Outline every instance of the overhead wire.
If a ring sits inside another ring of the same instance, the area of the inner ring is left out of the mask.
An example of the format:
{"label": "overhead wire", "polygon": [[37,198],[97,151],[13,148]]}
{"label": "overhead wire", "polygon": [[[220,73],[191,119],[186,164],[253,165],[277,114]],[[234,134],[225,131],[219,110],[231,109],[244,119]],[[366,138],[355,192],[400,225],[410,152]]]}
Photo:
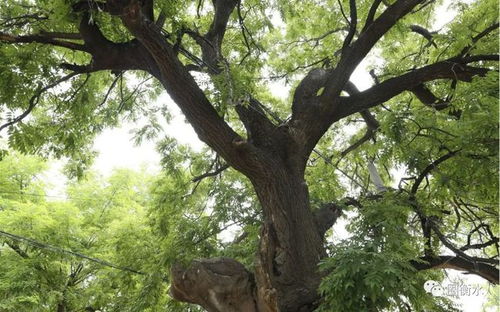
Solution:
{"label": "overhead wire", "polygon": [[97,258],[92,257],[76,252],[66,249],[48,244],[29,238],[0,230],[0,235],[8,238],[14,240],[26,243],[36,248],[48,250],[53,252],[65,254],[76,257],[85,259],[92,262],[119,270],[141,275],[146,275],[146,273],[124,266],[120,266],[104,260]]}

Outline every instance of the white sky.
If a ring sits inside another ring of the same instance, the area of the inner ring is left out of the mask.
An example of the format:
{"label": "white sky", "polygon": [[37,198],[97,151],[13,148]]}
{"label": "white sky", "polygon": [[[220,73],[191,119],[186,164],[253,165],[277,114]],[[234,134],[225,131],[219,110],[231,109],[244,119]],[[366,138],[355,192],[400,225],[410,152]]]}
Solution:
{"label": "white sky", "polygon": [[[160,157],[156,150],[153,142],[144,141],[140,146],[134,146],[131,130],[138,126],[131,124],[125,124],[119,128],[106,130],[96,138],[94,147],[99,153],[92,168],[105,176],[109,175],[114,168],[129,168],[137,170],[144,167],[153,173],[159,170]],[[190,125],[184,122],[184,118],[169,96],[165,94],[160,97],[159,101],[168,105],[174,117],[170,123],[164,129],[168,135],[176,138],[180,143],[188,144],[198,151],[204,145],[199,140]],[[365,68],[370,63],[369,59],[363,61],[353,74],[351,80],[362,90],[369,88],[373,83]],[[463,297],[456,301],[463,305],[463,312],[478,312],[485,299],[484,295],[479,297]],[[60,163],[49,170],[46,175],[49,180],[58,182],[53,183],[55,187],[50,194],[63,194],[63,188],[61,182],[66,179],[58,171],[61,167]],[[439,18],[434,25],[432,30],[440,29],[447,23],[452,20],[455,13],[448,9],[449,0],[439,8],[437,15]],[[464,275],[452,270],[447,270],[452,277],[463,276],[466,284],[485,284],[484,280],[476,276],[470,275]],[[278,83],[274,83],[272,92],[276,95],[286,96],[288,89]],[[341,236],[345,235],[345,222],[339,222],[335,229],[336,234]]]}

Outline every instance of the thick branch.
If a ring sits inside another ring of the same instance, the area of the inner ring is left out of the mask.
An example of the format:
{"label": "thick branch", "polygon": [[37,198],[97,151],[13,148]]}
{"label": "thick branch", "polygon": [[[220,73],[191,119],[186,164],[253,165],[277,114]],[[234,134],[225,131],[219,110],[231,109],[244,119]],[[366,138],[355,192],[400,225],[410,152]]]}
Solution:
{"label": "thick branch", "polygon": [[287,139],[284,135],[284,131],[279,131],[279,127],[272,123],[267,116],[264,105],[255,99],[249,97],[247,101],[239,103],[234,107],[240,119],[243,123],[247,132],[248,140],[257,147],[264,147],[268,150],[273,150],[275,151],[280,150],[280,146],[285,143],[286,143]]}
{"label": "thick branch", "polygon": [[449,107],[449,101],[446,101],[439,98],[434,95],[424,84],[420,84],[415,87],[416,88],[411,89],[411,92],[414,93],[417,98],[425,105],[433,108],[439,111]]}
{"label": "thick branch", "polygon": [[221,73],[220,63],[222,60],[222,54],[221,49],[223,38],[225,34],[229,18],[239,1],[237,0],[214,0],[213,2],[215,11],[213,20],[207,33],[203,35],[192,32],[188,32],[200,46],[202,50],[202,59],[209,67],[209,71],[213,74],[217,74]]}
{"label": "thick branch", "polygon": [[[158,72],[156,76],[182,111],[202,141],[206,143],[220,155],[232,166],[250,176],[256,171],[260,172],[260,168],[256,161],[256,151],[255,147],[241,138],[218,114],[196,82],[176,56],[171,44],[167,42],[153,21],[149,21],[141,12],[140,5],[137,1],[131,0],[129,5],[124,7],[120,15],[125,25],[146,49],[153,59]],[[249,157],[250,153],[254,157]]]}
{"label": "thick branch", "polygon": [[190,267],[186,269],[178,265],[173,266],[171,270],[172,280],[170,291],[171,296],[177,300],[201,305],[205,309],[210,312],[258,312],[253,296],[254,286],[253,276],[246,270],[242,264],[230,258],[216,258],[214,259],[201,259],[193,261]]}
{"label": "thick branch", "polygon": [[147,51],[137,40],[133,40],[123,43],[115,43],[107,39],[101,31],[98,25],[94,22],[90,21],[90,13],[84,12],[79,27],[80,34],[84,41],[84,45],[88,51],[92,56],[92,62],[87,66],[64,64],[64,68],[79,72],[85,72],[103,70],[112,70],[118,72],[128,70],[142,70],[150,72],[154,76],[158,76],[159,74],[152,58]]}
{"label": "thick branch", "polygon": [[431,32],[430,32],[426,29],[418,25],[410,25],[410,27],[411,31],[421,35],[422,36],[427,40],[428,40],[429,44],[432,44],[436,49],[437,47],[437,46],[433,40],[433,36]]}
{"label": "thick branch", "polygon": [[376,12],[382,0],[374,0],[371,6],[366,19],[365,25],[362,30],[363,33],[369,25],[370,26],[373,22]]}
{"label": "thick branch", "polygon": [[339,95],[342,89],[352,73],[357,66],[384,34],[395,25],[397,21],[410,12],[416,6],[425,0],[398,0],[388,8],[360,34],[357,40],[344,52],[340,61],[337,67],[330,76],[326,84],[324,93],[322,97],[323,101],[331,103],[332,100]]}
{"label": "thick branch", "polygon": [[314,213],[314,219],[319,232],[321,237],[323,237],[327,230],[331,228],[335,223],[338,218],[342,213],[342,207],[334,203],[329,203],[324,205]]}
{"label": "thick branch", "polygon": [[344,41],[342,50],[349,46],[356,32],[357,22],[357,13],[356,0],[349,0],[350,8],[350,16],[349,31]]}
{"label": "thick branch", "polygon": [[[313,108],[298,114],[294,113],[292,117],[292,122],[297,131],[304,138],[305,144],[304,152],[306,158],[312,151],[319,140],[334,121],[339,120],[338,110],[343,109],[341,101],[338,101],[340,94],[352,73],[358,65],[385,33],[389,30],[403,17],[424,0],[397,0],[394,4],[389,7],[359,35],[357,40],[343,50],[342,56],[336,68],[328,73],[328,77],[322,85],[317,86],[317,89],[325,88],[321,94],[316,93],[319,109],[314,107]],[[355,111],[356,113],[363,109]]]}
{"label": "thick branch", "polygon": [[394,78],[389,79],[373,87],[358,94],[348,97],[341,97],[341,99],[338,112],[332,117],[337,120],[352,114],[378,105],[398,95],[403,92],[412,90],[425,82],[440,79],[453,79],[470,82],[475,75],[484,76],[489,70],[485,68],[479,68],[466,65],[468,63],[481,60],[498,60],[498,56],[494,55],[486,55],[484,56],[475,56],[462,59],[454,58],[426,66]]}
{"label": "thick branch", "polygon": [[16,36],[5,33],[0,32],[0,41],[6,43],[34,43],[47,44],[60,47],[66,48],[72,50],[88,52],[88,49],[83,45],[68,41],[59,40],[57,36],[52,36],[48,34],[37,34],[21,36]]}
{"label": "thick branch", "polygon": [[499,283],[499,270],[493,266],[483,263],[479,263],[467,260],[462,258],[451,256],[439,256],[435,257],[423,257],[419,259],[426,262],[412,261],[412,265],[418,270],[437,269],[452,269],[464,271],[480,276],[489,281],[490,283],[497,284]]}

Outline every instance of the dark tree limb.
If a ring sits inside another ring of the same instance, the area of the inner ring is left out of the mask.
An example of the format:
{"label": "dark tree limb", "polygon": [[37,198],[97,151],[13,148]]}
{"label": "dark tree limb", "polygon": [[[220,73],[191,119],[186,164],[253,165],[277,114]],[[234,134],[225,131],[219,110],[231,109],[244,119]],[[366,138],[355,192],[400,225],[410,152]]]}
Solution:
{"label": "dark tree limb", "polygon": [[321,237],[324,237],[326,231],[332,227],[335,223],[337,219],[341,216],[342,212],[342,207],[334,203],[325,204],[314,213],[314,219],[319,232]]}
{"label": "dark tree limb", "polygon": [[416,179],[410,191],[410,194],[414,197],[416,194],[418,190],[420,185],[426,176],[440,164],[456,155],[460,150],[456,150],[458,151],[452,151],[440,157],[427,166],[419,175]]}
{"label": "dark tree limb", "polygon": [[7,43],[35,43],[46,44],[65,48],[76,51],[81,51],[88,52],[88,49],[83,45],[69,41],[59,40],[60,36],[59,37],[51,35],[47,33],[43,34],[37,34],[20,36],[16,36],[1,32],[0,33],[0,42]]}
{"label": "dark tree limb", "polygon": [[235,106],[235,109],[246,130],[249,142],[250,142],[257,147],[263,148],[267,150],[279,153],[283,151],[284,145],[288,139],[285,131],[281,131],[280,127],[271,122],[266,113],[265,106],[255,99],[249,96],[246,100],[242,101]]}
{"label": "dark tree limb", "polygon": [[420,84],[415,87],[416,88],[411,89],[411,92],[415,94],[415,95],[423,104],[439,111],[445,109],[450,106],[449,105],[449,101],[441,99],[435,96],[424,84]]}
{"label": "dark tree limb", "polygon": [[369,27],[372,24],[377,10],[382,0],[374,0],[370,9],[368,13],[364,27],[363,26],[362,32],[364,32],[368,26]]}
{"label": "dark tree limb", "polygon": [[431,44],[436,48],[437,48],[437,46],[433,40],[433,36],[431,32],[430,32],[426,29],[418,25],[410,25],[410,27],[411,31],[416,33],[422,36]]}
{"label": "dark tree limb", "polygon": [[433,257],[427,256],[426,257],[422,257],[417,261],[412,261],[411,263],[417,270],[438,269],[453,269],[463,271],[480,276],[488,281],[493,284],[499,284],[499,270],[493,266],[483,263],[479,263],[458,257],[452,256],[437,256]]}
{"label": "dark tree limb", "polygon": [[498,61],[498,55],[477,55],[464,58],[453,58],[423,67],[397,77],[386,80],[375,86],[358,94],[348,97],[341,97],[338,111],[331,117],[334,121],[350,115],[357,112],[379,105],[405,91],[409,91],[426,82],[439,79],[454,79],[462,81],[470,82],[474,76],[483,76],[490,70],[485,68],[472,67],[466,64],[481,60],[488,61],[493,60]]}
{"label": "dark tree limb", "polygon": [[499,28],[499,24],[500,23],[496,22],[485,29],[477,35],[472,38],[472,44],[467,46],[463,48],[460,54],[461,55],[467,55],[473,48],[475,43],[476,43],[483,38]]}
{"label": "dark tree limb", "polygon": [[330,102],[337,97],[352,73],[356,67],[385,33],[395,25],[397,21],[410,12],[414,7],[423,2],[423,0],[397,0],[394,4],[389,7],[359,35],[358,39],[346,50],[335,70],[331,74],[325,85],[325,91],[322,97],[323,102]]}
{"label": "dark tree limb", "polygon": [[486,247],[490,246],[499,242],[499,238],[495,237],[494,238],[484,243],[472,244],[468,244],[464,246],[459,248],[460,250],[464,251],[470,249],[482,249]]}
{"label": "dark tree limb", "polygon": [[81,40],[83,39],[80,33],[59,32],[49,32],[41,30],[40,33],[42,36],[46,36],[52,38],[64,39],[75,40]]}
{"label": "dark tree limb", "polygon": [[202,52],[202,58],[205,63],[209,65],[209,71],[213,74],[220,74],[222,71],[220,64],[223,58],[221,48],[223,40],[231,13],[232,13],[240,0],[214,0],[213,2],[215,13],[214,17],[207,33],[203,35],[193,32],[187,33],[200,45]]}
{"label": "dark tree limb", "polygon": [[357,13],[356,0],[349,0],[350,10],[350,17],[349,30],[343,44],[342,51],[344,51],[347,46],[349,46],[356,32],[357,22]]}
{"label": "dark tree limb", "polygon": [[[328,72],[326,79],[323,80],[321,85],[317,86],[316,90],[323,88],[321,94],[315,93],[317,105],[308,105],[311,109],[302,110],[302,112],[293,112],[291,123],[296,133],[300,135],[300,142],[304,147],[302,152],[306,159],[312,151],[314,147],[330,126],[334,122],[348,115],[349,114],[339,114],[339,110],[344,110],[343,103],[339,99],[340,95],[353,71],[385,33],[395,25],[399,19],[403,17],[424,0],[397,0],[394,4],[390,6],[359,35],[357,39],[343,51],[340,61],[334,70]],[[362,111],[363,108],[349,113]],[[305,80],[310,78],[306,76]]]}
{"label": "dark tree limb", "polygon": [[[165,38],[153,22],[148,20],[142,13],[140,4],[135,0],[129,0],[118,13],[124,24],[146,50],[153,62],[150,72],[159,80],[191,124],[201,140],[206,143],[228,162],[228,164],[250,176],[263,169],[257,161],[259,152],[254,146],[239,136],[223,119],[217,112],[186,68],[178,59],[171,44]],[[221,6],[221,11],[215,16],[218,16],[211,27],[213,34],[220,34],[221,24],[221,19],[224,20],[221,12],[226,12],[227,18],[230,13],[226,7]]]}
{"label": "dark tree limb", "polygon": [[224,171],[229,168],[229,164],[225,164],[217,168],[213,171],[208,172],[200,175],[193,178],[192,179],[191,181],[196,183],[208,177],[211,177],[216,176],[223,172]]}
{"label": "dark tree limb", "polygon": [[215,258],[213,259],[201,259],[193,261],[189,268],[184,268],[179,265],[174,265],[171,270],[172,279],[170,291],[171,296],[177,300],[197,304],[201,306],[210,312],[252,312],[265,311],[258,308],[254,298],[254,282],[252,274],[246,270],[244,266],[235,260],[228,258]]}
{"label": "dark tree limb", "polygon": [[[456,257],[450,257],[446,259],[455,263],[451,266],[446,265],[448,262],[439,262],[435,265],[429,266],[424,265],[422,269],[437,267],[446,268],[451,268],[468,271],[470,273],[479,275],[486,279],[492,283],[498,284],[499,270],[493,266],[487,264],[487,263],[496,265],[498,264],[498,260],[480,258],[471,256],[467,254],[462,250],[458,248],[442,233],[433,217],[427,217],[423,212],[414,199],[412,201],[412,206],[421,220],[425,220],[427,228],[431,229],[436,235],[443,245],[456,254]],[[424,258],[430,261],[433,261],[437,257],[431,254],[426,254]]]}
{"label": "dark tree limb", "polygon": [[[471,230],[467,236],[467,243],[465,246],[458,248],[463,251],[470,249],[481,249],[489,246],[494,244],[498,246],[499,238],[495,236],[491,230],[490,226],[487,224],[482,222],[477,226]],[[481,238],[481,229],[485,229],[490,238],[487,242],[476,244],[471,244],[471,239],[473,234],[477,232]]]}

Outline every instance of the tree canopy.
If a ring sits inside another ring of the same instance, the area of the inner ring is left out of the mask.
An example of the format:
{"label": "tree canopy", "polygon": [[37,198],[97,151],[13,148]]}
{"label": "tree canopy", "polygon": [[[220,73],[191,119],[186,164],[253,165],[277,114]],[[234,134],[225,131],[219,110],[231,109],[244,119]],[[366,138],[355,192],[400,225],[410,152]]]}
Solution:
{"label": "tree canopy", "polygon": [[[15,153],[0,160],[0,231],[18,236],[3,236],[1,263],[12,270],[0,272],[2,281],[21,276],[19,285],[0,284],[3,309],[11,311],[37,305],[64,312],[87,308],[104,311],[188,310],[229,311],[450,311],[451,301],[425,293],[423,282],[443,279],[442,269],[455,269],[480,276],[492,284],[498,284],[498,1],[490,0],[444,2],[419,0],[258,1],[248,0],[179,1],[175,0],[10,0],[0,3],[0,135],[7,139],[9,151],[68,159],[67,174],[84,180],[68,187],[69,201],[59,203],[43,201],[44,186],[32,180],[45,167],[41,161]],[[121,171],[104,182],[88,173],[94,156],[92,141],[103,130],[125,121],[141,121],[136,137],[157,140],[163,171],[153,179]],[[166,90],[207,148],[197,153],[161,133],[161,123],[171,117],[166,105],[155,100]],[[454,18],[438,29],[435,25],[443,4],[453,10]],[[101,271],[100,264],[65,251],[80,253],[118,267]],[[346,223],[348,235],[340,238],[332,228],[339,219]],[[363,69],[370,82],[356,81],[355,68]],[[60,253],[45,252],[43,243]],[[277,86],[288,92],[284,97],[276,92]],[[21,237],[36,239],[39,247]],[[35,194],[29,202],[22,194]]]}

